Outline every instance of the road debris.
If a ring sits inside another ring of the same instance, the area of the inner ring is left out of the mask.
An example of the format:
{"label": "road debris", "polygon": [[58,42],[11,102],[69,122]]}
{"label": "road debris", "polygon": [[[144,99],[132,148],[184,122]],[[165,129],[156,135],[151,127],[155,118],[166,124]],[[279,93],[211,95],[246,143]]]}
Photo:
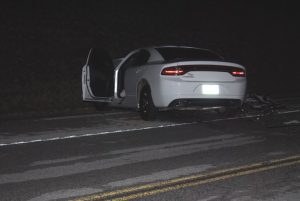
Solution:
{"label": "road debris", "polygon": [[249,113],[252,111],[257,111],[261,113],[261,116],[264,116],[269,115],[275,112],[276,110],[284,108],[284,106],[273,99],[267,96],[265,96],[254,94],[247,94],[246,99],[243,105],[243,111],[247,113]]}

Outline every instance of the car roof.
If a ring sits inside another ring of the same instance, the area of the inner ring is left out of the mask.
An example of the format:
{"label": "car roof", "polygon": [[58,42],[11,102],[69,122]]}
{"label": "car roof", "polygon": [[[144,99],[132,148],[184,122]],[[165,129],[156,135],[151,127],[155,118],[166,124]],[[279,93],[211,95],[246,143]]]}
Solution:
{"label": "car roof", "polygon": [[142,48],[138,48],[140,49],[144,49],[149,51],[151,55],[148,61],[149,62],[165,61],[164,60],[164,59],[157,49],[158,48],[186,48],[197,49],[207,51],[213,52],[212,51],[208,49],[195,47],[185,46],[166,45],[164,46],[153,46]]}
{"label": "car roof", "polygon": [[195,47],[187,46],[183,46],[169,45],[166,45],[162,46],[151,46],[147,48],[187,48],[198,49],[207,50],[209,49]]}
{"label": "car roof", "polygon": [[197,49],[202,50],[211,51],[211,50],[204,48],[195,47],[187,46],[183,46],[169,45],[166,45],[162,46],[152,46],[141,48],[138,49],[147,49],[147,50],[159,48],[186,48]]}

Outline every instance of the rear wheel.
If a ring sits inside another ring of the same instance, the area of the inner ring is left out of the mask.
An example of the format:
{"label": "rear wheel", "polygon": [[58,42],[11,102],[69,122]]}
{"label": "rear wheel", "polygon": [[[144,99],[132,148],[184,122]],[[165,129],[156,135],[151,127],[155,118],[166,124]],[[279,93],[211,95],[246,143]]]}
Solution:
{"label": "rear wheel", "polygon": [[151,97],[151,92],[149,87],[144,87],[141,91],[140,95],[139,104],[139,112],[142,119],[147,121],[152,120],[154,120],[157,116],[158,111],[153,102],[152,95]]}

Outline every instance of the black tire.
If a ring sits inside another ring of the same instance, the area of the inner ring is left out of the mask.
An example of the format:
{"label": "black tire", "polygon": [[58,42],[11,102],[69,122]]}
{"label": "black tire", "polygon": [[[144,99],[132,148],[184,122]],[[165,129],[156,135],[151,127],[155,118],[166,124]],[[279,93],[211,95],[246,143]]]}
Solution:
{"label": "black tire", "polygon": [[155,106],[153,102],[153,100],[151,94],[150,88],[146,86],[141,91],[139,101],[139,112],[142,119],[146,121],[155,120],[157,116],[158,110]]}

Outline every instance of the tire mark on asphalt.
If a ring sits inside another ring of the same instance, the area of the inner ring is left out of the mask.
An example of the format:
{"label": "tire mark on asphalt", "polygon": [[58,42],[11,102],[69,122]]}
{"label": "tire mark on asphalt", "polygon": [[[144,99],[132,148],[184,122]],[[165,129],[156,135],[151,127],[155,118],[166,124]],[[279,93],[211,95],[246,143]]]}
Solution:
{"label": "tire mark on asphalt", "polygon": [[184,188],[193,187],[215,182],[226,180],[237,177],[244,176],[265,171],[296,165],[300,165],[300,154],[280,159],[265,161],[259,163],[249,164],[247,165],[209,172],[205,174],[197,174],[184,177],[181,177],[169,180],[131,187],[103,193],[91,195],[71,200],[74,201],[94,201],[98,200],[115,201],[126,201],[134,199],[147,197],[159,194],[182,189]]}
{"label": "tire mark on asphalt", "polygon": [[73,164],[53,166],[34,169],[30,169],[22,172],[11,173],[5,174],[0,174],[0,184],[4,184],[24,182],[44,179],[55,178],[72,175],[86,173],[86,172],[103,170],[109,168],[116,167],[155,160],[162,160],[170,158],[188,155],[199,152],[218,149],[241,146],[251,144],[263,142],[264,139],[259,137],[249,136],[240,135],[233,138],[226,139],[217,141],[213,141],[200,144],[196,142],[193,144],[187,144],[183,143],[180,147],[180,145],[173,147],[168,147],[168,143],[164,144],[165,145],[160,148],[147,149],[144,151],[136,152],[122,155],[118,155],[112,158],[107,158],[90,161],[73,163]]}

